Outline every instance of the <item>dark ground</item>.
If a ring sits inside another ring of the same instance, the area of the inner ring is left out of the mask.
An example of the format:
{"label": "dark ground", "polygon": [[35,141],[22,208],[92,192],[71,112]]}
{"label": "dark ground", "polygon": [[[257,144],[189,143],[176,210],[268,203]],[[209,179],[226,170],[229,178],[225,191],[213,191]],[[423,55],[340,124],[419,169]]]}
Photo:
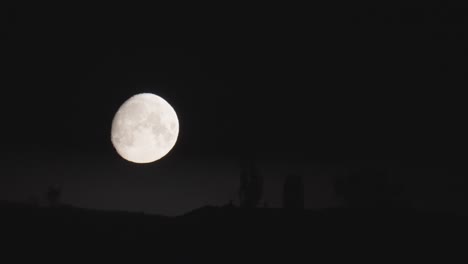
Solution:
{"label": "dark ground", "polygon": [[41,208],[3,202],[1,209],[3,252],[18,259],[31,258],[36,261],[59,262],[101,260],[108,262],[115,261],[169,263],[268,263],[272,261],[283,263],[340,263],[344,261],[371,263],[421,263],[429,260],[438,263],[451,263],[466,260],[466,216],[446,213],[425,212],[406,209],[384,210],[373,210],[337,208],[320,211],[293,211],[287,212],[282,209],[252,209],[204,207],[179,217],[167,217],[133,213],[97,211],[70,207],[52,208]]}

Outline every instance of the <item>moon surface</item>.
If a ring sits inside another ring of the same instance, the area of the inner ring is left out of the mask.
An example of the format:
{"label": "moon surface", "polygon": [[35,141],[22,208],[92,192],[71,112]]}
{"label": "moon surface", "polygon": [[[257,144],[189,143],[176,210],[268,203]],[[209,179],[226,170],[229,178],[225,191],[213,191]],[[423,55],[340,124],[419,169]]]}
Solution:
{"label": "moon surface", "polygon": [[116,113],[112,123],[111,136],[111,140],[114,147],[120,156],[129,161],[136,163],[150,163],[160,159],[169,153],[174,146],[177,140],[179,131],[179,122],[176,112],[168,102],[159,96],[149,93],[141,93],[133,96],[123,103]]}

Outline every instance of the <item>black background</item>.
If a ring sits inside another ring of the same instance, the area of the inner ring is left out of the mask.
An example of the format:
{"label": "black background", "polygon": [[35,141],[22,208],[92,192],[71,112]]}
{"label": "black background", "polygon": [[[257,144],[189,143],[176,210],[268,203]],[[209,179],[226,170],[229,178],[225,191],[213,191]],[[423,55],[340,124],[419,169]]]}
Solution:
{"label": "black background", "polygon": [[[16,259],[29,256],[50,261],[99,255],[108,260],[144,258],[166,263],[299,262],[304,259],[329,263],[356,260],[360,262],[415,262],[466,258],[462,241],[466,236],[466,217],[456,217],[446,211],[466,212],[466,95],[466,10],[451,8],[433,1],[424,8],[402,8],[381,4],[379,8],[332,2],[303,6],[292,4],[242,4],[238,3],[154,5],[73,5],[0,6],[0,196],[2,239],[8,245],[2,253],[12,254]],[[131,96],[142,91],[161,95],[174,107],[180,120],[180,133],[176,146],[165,158],[152,164],[142,165],[126,162],[114,151],[110,139],[112,118],[121,104]],[[403,185],[405,209],[362,210],[341,208],[333,184],[342,167],[373,167],[390,169],[391,181]],[[239,176],[237,158],[255,155],[265,181],[263,202],[270,202],[270,209],[247,210],[206,206],[223,205],[236,198]],[[298,213],[279,210],[284,176],[298,171],[304,180],[304,201],[306,210]],[[42,200],[50,184],[63,183],[61,208],[22,206],[1,200],[25,200],[40,194]],[[180,217],[168,218],[159,215],[187,214]]]}
{"label": "black background", "polygon": [[465,102],[464,89],[466,85],[466,24],[462,9],[446,8],[436,5],[424,9],[355,7],[351,8],[249,5],[201,6],[41,6],[2,8],[1,41],[2,155],[8,156],[33,150],[56,153],[64,156],[82,152],[115,155],[109,140],[110,127],[114,113],[127,98],[139,92],[155,92],[171,103],[178,113],[181,129],[178,142],[170,157],[175,160],[179,157],[237,157],[247,154],[261,155],[268,154],[315,161],[338,163],[355,160],[393,160],[409,166],[456,168],[462,175],[465,162]]}
{"label": "black background", "polygon": [[235,152],[236,146],[245,142],[259,151],[288,150],[306,153],[315,157],[362,154],[369,157],[438,159],[453,154],[453,149],[461,145],[463,102],[465,42],[462,19],[451,9],[420,9],[302,10],[298,8],[259,13],[226,8],[219,10],[166,13],[164,8],[100,8],[69,7],[16,9],[7,14],[8,18],[3,27],[2,80],[5,133],[23,140],[8,140],[7,144],[51,146],[68,149],[103,147],[112,115],[121,103],[132,94],[143,91],[154,92],[166,97],[178,111],[185,136],[181,141],[187,151],[203,147],[203,151]]}

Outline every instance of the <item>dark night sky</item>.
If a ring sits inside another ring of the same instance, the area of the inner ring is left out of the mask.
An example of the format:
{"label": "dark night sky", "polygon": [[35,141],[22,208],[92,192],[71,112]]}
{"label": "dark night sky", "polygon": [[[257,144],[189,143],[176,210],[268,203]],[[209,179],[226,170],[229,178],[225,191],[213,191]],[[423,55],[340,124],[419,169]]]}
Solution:
{"label": "dark night sky", "polygon": [[[113,7],[43,7],[12,8],[1,9],[0,42],[2,137],[0,184],[0,199],[24,200],[30,195],[42,195],[48,185],[56,182],[63,183],[65,201],[78,206],[172,214],[179,214],[206,204],[223,204],[236,197],[239,169],[235,160],[244,153],[253,153],[266,179],[265,199],[273,206],[280,206],[282,178],[289,172],[300,172],[305,179],[307,208],[330,207],[338,203],[331,186],[336,169],[343,166],[368,166],[391,167],[399,181],[408,185],[417,207],[457,208],[467,201],[461,193],[466,190],[465,153],[465,98],[462,93],[466,85],[466,22],[458,9],[324,9],[240,7],[215,7],[215,12],[203,7],[182,9]],[[181,133],[175,148],[162,161],[147,165],[130,164],[117,155],[110,142],[110,127],[114,113],[127,98],[143,91],[160,95],[173,105],[179,116]]]}

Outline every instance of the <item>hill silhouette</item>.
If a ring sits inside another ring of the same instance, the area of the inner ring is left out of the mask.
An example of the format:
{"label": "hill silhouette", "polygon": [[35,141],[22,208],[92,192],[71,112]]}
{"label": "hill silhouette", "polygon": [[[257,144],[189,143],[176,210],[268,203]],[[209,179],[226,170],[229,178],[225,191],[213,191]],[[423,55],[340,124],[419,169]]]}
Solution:
{"label": "hill silhouette", "polygon": [[206,206],[176,217],[169,217],[136,213],[92,210],[67,206],[56,208],[39,207],[1,201],[0,208],[2,219],[1,232],[3,241],[7,242],[3,252],[20,252],[19,256],[32,256],[24,252],[41,252],[33,256],[37,260],[64,262],[63,258],[52,257],[59,253],[69,257],[87,259],[91,256],[98,256],[107,261],[124,260],[135,262],[149,260],[161,263],[265,263],[273,261],[281,263],[300,263],[313,261],[331,263],[346,261],[402,263],[432,260],[438,257],[446,261],[464,257],[463,241],[467,240],[466,215],[418,211],[407,209],[380,210],[333,208],[321,210],[287,210],[272,208],[246,208]]}

